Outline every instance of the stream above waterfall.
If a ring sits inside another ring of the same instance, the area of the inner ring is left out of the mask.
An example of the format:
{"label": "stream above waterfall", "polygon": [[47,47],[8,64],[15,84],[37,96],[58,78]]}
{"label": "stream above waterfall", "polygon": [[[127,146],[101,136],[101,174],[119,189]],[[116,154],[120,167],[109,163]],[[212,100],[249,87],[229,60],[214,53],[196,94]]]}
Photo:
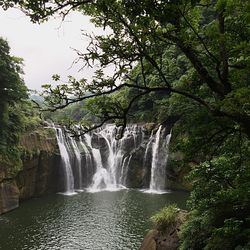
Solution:
{"label": "stream above waterfall", "polygon": [[138,249],[145,233],[151,226],[149,219],[154,213],[165,205],[175,203],[181,208],[185,208],[185,204],[188,194],[183,192],[172,192],[164,194],[150,194],[141,192],[137,190],[123,190],[115,192],[109,192],[105,191],[94,193],[86,192],[82,192],[72,196],[65,196],[56,194],[24,202],[18,209],[3,215],[0,218],[0,249],[25,250],[93,250],[97,249],[108,250],[115,250],[119,249],[124,250]]}

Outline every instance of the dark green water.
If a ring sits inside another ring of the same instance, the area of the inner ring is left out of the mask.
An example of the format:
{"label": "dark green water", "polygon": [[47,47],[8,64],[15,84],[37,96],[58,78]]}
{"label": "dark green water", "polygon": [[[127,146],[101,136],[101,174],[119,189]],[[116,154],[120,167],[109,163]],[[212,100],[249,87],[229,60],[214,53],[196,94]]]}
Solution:
{"label": "dark green water", "polygon": [[164,194],[150,194],[144,193],[134,190],[121,190],[123,191],[111,192],[88,193],[86,192],[80,193],[74,196],[65,196],[57,194],[42,198],[30,200],[21,204],[20,208],[6,214],[0,216],[0,249],[7,250],[21,250],[25,249],[32,250],[52,250],[56,249],[75,250],[81,249],[85,250],[89,249],[94,250],[127,250],[139,249],[138,248],[145,233],[151,226],[149,220],[150,216],[166,204],[177,203],[181,208],[185,208],[185,204],[188,194],[180,192],[175,192]]}

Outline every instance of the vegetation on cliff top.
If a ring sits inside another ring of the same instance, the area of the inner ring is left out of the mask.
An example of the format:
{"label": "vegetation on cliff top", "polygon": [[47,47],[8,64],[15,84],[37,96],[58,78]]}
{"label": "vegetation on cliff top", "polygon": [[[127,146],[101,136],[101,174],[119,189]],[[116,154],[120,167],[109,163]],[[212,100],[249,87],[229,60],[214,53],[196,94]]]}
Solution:
{"label": "vegetation on cliff top", "polygon": [[175,223],[176,222],[177,214],[179,213],[180,209],[174,204],[172,205],[170,205],[163,208],[153,216],[151,217],[151,221],[153,222],[157,229],[158,229],[161,231],[163,231],[170,226],[170,225]]}
{"label": "vegetation on cliff top", "polygon": [[34,110],[31,102],[28,98],[28,91],[22,78],[22,59],[10,55],[10,49],[8,43],[4,39],[0,38],[0,163],[4,166],[11,172],[13,172],[21,166],[21,162],[20,157],[21,151],[18,145],[21,133],[27,130],[32,129],[37,126],[40,121],[36,111]]}
{"label": "vegetation on cliff top", "polygon": [[22,109],[22,105],[24,101],[27,97],[27,91],[23,81],[20,75],[22,71],[21,70],[21,59],[11,56],[9,52],[10,49],[6,41],[0,38],[0,103],[0,155],[1,161],[3,161],[9,165],[13,162],[18,165],[20,165],[20,156],[19,151],[17,147],[19,135],[23,125],[22,120],[24,116]]}
{"label": "vegetation on cliff top", "polygon": [[[86,53],[78,52],[79,60],[86,66],[96,63],[100,66],[92,82],[88,83],[86,79],[77,80],[70,76],[68,84],[59,85],[55,88],[45,84],[45,99],[47,103],[47,109],[52,111],[63,108],[83,100],[88,101],[88,109],[98,117],[99,124],[93,126],[85,122],[84,127],[87,131],[95,128],[108,121],[114,121],[124,128],[130,119],[156,120],[164,123],[170,117],[177,117],[173,132],[175,141],[172,150],[184,152],[185,157],[182,162],[193,165],[190,178],[193,184],[193,189],[189,203],[191,212],[181,232],[182,249],[221,249],[221,245],[227,249],[248,249],[250,242],[250,181],[250,155],[249,149],[250,127],[250,92],[249,88],[250,60],[250,3],[246,0],[186,0],[164,1],[144,0],[140,1],[122,0],[51,1],[46,0],[28,1],[2,1],[6,8],[11,4],[18,4],[35,21],[41,21],[58,12],[64,15],[74,8],[92,17],[92,21],[98,26],[109,28],[113,32],[103,36],[89,37],[90,44]],[[105,67],[114,66],[114,73],[111,77],[104,74]],[[54,76],[54,81],[60,81],[60,76]]]}

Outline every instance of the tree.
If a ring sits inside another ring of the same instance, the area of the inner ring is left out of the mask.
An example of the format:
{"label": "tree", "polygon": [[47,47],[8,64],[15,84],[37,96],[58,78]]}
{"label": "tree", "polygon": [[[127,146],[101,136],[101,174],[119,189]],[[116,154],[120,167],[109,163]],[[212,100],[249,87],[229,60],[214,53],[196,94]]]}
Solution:
{"label": "tree", "polygon": [[18,134],[20,130],[20,114],[12,109],[18,109],[18,105],[23,102],[23,100],[27,98],[27,90],[24,84],[23,79],[19,76],[22,72],[21,68],[22,64],[22,60],[19,58],[11,56],[9,51],[10,49],[7,42],[0,37],[0,153],[5,152],[9,145],[16,145],[18,141]]}

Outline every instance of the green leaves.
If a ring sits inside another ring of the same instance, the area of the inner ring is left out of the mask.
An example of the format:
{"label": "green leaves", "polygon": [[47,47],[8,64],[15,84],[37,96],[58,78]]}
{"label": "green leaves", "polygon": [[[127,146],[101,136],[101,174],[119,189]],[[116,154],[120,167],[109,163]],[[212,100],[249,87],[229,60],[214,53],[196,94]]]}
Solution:
{"label": "green leaves", "polygon": [[10,49],[7,42],[0,37],[0,160],[5,162],[7,165],[11,164],[19,166],[20,164],[20,153],[17,145],[18,145],[20,133],[25,130],[25,113],[24,109],[27,97],[28,98],[27,89],[20,74],[22,73],[22,59],[11,56],[9,52]]}
{"label": "green leaves", "polygon": [[170,205],[163,208],[158,212],[150,218],[151,220],[154,224],[157,229],[164,232],[165,228],[166,229],[177,221],[177,216],[180,210],[175,204],[171,205]]}
{"label": "green leaves", "polygon": [[225,99],[223,101],[221,107],[223,110],[231,114],[238,114],[244,115],[250,119],[250,89],[246,87],[243,87],[231,92],[231,93],[227,95]]}
{"label": "green leaves", "polygon": [[57,81],[61,80],[60,79],[60,75],[56,74],[55,73],[52,77],[52,80]]}
{"label": "green leaves", "polygon": [[[250,185],[249,181],[250,175],[249,140],[240,137],[241,143],[236,149],[236,141],[234,137],[227,139],[224,148],[224,154],[214,158],[199,165],[193,167],[189,178],[193,181],[193,190],[191,194],[191,198],[189,204],[196,213],[192,213],[189,219],[183,227],[181,235],[183,243],[181,249],[219,249],[222,244],[227,249],[234,249],[239,245],[243,246],[250,240],[249,235],[250,225],[246,221],[250,216],[249,212],[250,200]],[[205,239],[201,242],[199,239]],[[201,226],[205,223],[205,227]]]}

